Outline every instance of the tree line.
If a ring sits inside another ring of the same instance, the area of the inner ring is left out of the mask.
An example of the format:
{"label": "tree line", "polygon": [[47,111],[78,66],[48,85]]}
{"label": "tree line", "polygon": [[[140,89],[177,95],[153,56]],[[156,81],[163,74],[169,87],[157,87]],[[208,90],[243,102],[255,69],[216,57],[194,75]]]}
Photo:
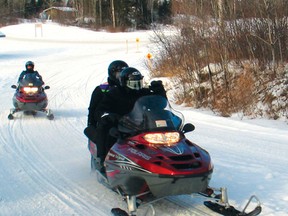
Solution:
{"label": "tree line", "polygon": [[115,28],[123,27],[126,28],[133,27],[139,29],[147,29],[151,24],[156,22],[165,23],[169,22],[171,11],[171,1],[167,0],[160,1],[158,0],[23,0],[0,0],[0,14],[2,25],[5,21],[8,22],[14,18],[26,18],[30,19],[39,17],[39,13],[48,8],[53,7],[71,7],[77,9],[77,19],[81,24],[88,20],[92,27],[102,27],[111,26]]}

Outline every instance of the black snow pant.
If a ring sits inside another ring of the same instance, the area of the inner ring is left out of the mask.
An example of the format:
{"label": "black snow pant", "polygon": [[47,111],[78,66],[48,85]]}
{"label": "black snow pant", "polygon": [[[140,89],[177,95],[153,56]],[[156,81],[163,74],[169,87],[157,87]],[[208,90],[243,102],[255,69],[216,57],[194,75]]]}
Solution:
{"label": "black snow pant", "polygon": [[113,145],[116,141],[116,138],[110,136],[109,131],[114,125],[110,123],[102,123],[100,122],[97,127],[96,130],[96,143],[95,141],[97,148],[97,155],[100,159],[103,163],[108,152]]}
{"label": "black snow pant", "polygon": [[90,125],[84,129],[84,133],[87,137],[89,139],[95,143],[96,143],[96,138],[97,140],[96,133],[96,127],[94,125]]}
{"label": "black snow pant", "polygon": [[110,122],[100,122],[96,127],[92,125],[89,126],[84,129],[84,133],[92,142],[96,144],[97,148],[97,157],[99,157],[101,162],[104,162],[106,156],[108,152],[113,145],[116,141],[117,139],[111,136],[110,137],[109,130],[115,125]]}

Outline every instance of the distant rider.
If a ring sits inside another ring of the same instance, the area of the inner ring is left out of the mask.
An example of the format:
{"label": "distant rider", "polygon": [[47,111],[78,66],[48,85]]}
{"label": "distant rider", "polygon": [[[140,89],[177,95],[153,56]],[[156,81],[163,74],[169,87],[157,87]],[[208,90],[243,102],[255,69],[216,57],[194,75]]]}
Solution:
{"label": "distant rider", "polygon": [[42,85],[44,85],[44,83],[42,79],[42,77],[39,73],[38,71],[34,71],[34,62],[31,61],[27,61],[25,65],[26,70],[22,71],[19,77],[18,82],[18,83],[23,79],[25,75],[30,74],[35,74],[38,79],[42,82]]}

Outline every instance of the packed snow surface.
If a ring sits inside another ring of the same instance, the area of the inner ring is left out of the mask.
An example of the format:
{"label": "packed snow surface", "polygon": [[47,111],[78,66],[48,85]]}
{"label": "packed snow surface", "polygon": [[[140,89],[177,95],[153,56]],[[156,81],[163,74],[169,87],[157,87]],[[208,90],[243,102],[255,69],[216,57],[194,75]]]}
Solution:
{"label": "packed snow surface", "polygon": [[[95,32],[75,27],[66,27],[51,23],[38,25],[30,23],[3,27],[0,30],[6,37],[0,38],[0,91],[0,171],[0,215],[22,215],[26,216],[53,215],[110,215],[111,208],[116,207],[126,209],[126,205],[119,196],[98,182],[95,175],[90,175],[90,156],[87,146],[87,140],[83,133],[86,124],[88,107],[91,94],[95,87],[106,80],[108,64],[117,58],[126,61],[129,65],[137,68],[145,75],[145,79],[149,82],[149,72],[147,68],[147,55],[154,45],[149,42],[149,38],[153,33],[149,31],[128,33],[115,33]],[[288,214],[288,127],[287,122],[261,119],[241,119],[236,115],[230,118],[216,116],[209,112],[175,105],[171,99],[172,106],[184,114],[187,122],[194,123],[196,130],[186,135],[189,139],[210,152],[214,166],[214,173],[210,185],[216,187],[227,187],[230,203],[239,208],[243,208],[251,195],[256,195],[261,201],[263,210],[261,215],[269,216],[276,215],[283,216]],[[12,97],[15,91],[9,87],[16,82],[27,60],[35,61],[35,69],[39,71],[47,85],[52,88],[47,91],[49,102],[49,108],[53,110],[56,119],[49,121],[43,113],[32,116],[17,113],[14,120],[8,120],[7,116],[12,105]],[[205,199],[183,195],[153,203],[157,215],[185,216],[192,215],[216,215],[201,204]]]}

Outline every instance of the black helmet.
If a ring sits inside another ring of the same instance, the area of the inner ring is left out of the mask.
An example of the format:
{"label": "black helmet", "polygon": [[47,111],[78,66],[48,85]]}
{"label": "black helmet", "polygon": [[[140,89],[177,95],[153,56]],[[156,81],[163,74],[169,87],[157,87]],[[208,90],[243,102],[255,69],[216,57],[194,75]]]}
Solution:
{"label": "black helmet", "polygon": [[129,88],[130,89],[137,90],[142,89],[143,85],[143,77],[141,73],[136,69],[132,67],[128,67],[122,71],[120,75],[120,86]]}
{"label": "black helmet", "polygon": [[28,69],[28,68],[26,67],[31,66],[33,70],[34,68],[34,62],[30,61],[27,61],[25,65],[25,68]]}
{"label": "black helmet", "polygon": [[121,60],[116,60],[112,62],[111,62],[108,68],[108,80],[109,82],[109,78],[113,83],[118,84],[119,82],[119,78],[120,72],[124,69],[128,67],[128,64],[125,62]]}

